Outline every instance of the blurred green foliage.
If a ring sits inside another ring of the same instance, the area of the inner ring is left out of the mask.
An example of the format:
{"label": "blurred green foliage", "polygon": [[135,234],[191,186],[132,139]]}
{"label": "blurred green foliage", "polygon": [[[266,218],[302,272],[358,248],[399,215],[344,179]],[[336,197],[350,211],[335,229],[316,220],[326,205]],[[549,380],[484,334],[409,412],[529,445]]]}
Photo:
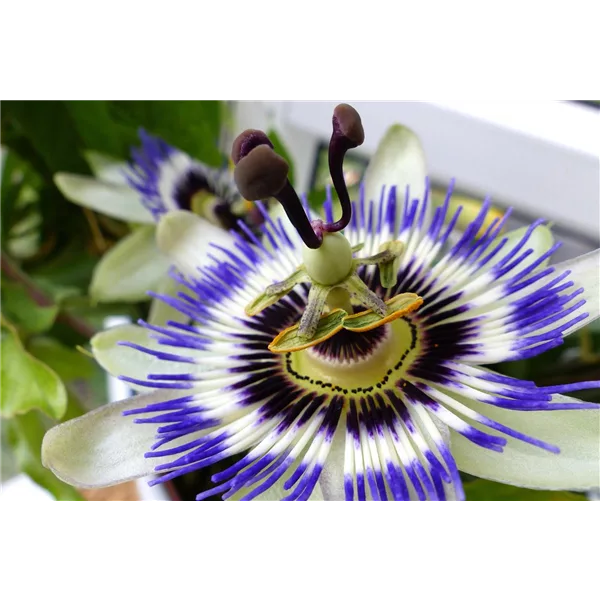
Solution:
{"label": "blurred green foliage", "polygon": [[582,494],[560,491],[529,490],[486,480],[478,479],[464,484],[467,501],[488,501],[492,500],[497,501],[585,501],[586,497]]}
{"label": "blurred green foliage", "polygon": [[219,149],[223,121],[228,118],[226,103],[215,101],[130,102],[126,101],[6,101],[1,107],[2,168],[0,189],[1,199],[0,227],[2,258],[1,400],[2,430],[2,480],[22,471],[60,500],[81,499],[77,492],[57,479],[40,464],[40,448],[44,432],[55,423],[80,415],[106,401],[105,374],[90,356],[81,351],[95,331],[102,329],[105,318],[112,315],[127,315],[133,320],[147,314],[148,302],[134,303],[94,304],[88,294],[93,271],[103,254],[132,230],[128,225],[79,207],[66,200],[54,184],[53,175],[60,171],[92,175],[84,153],[91,150],[125,161],[129,159],[131,147],[139,145],[138,131],[141,127],[211,166],[222,166],[227,159]]}

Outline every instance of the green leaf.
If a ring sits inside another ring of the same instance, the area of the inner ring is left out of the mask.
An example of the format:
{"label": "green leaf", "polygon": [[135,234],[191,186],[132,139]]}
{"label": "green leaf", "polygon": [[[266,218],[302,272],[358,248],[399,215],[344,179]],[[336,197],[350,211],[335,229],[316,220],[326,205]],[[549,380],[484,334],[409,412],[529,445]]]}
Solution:
{"label": "green leaf", "polygon": [[16,220],[13,217],[17,205],[17,201],[23,185],[23,163],[14,152],[8,151],[3,159],[1,172],[0,195],[1,200],[0,205],[0,224],[3,240]]}
{"label": "green leaf", "polygon": [[0,343],[2,359],[0,370],[1,377],[0,386],[1,397],[0,415],[6,418],[25,413],[33,409],[39,409],[52,418],[60,419],[65,412],[67,405],[67,395],[66,390],[62,382],[55,372],[42,362],[30,355],[23,347],[15,331],[8,323],[2,320]]}
{"label": "green leaf", "polygon": [[39,236],[40,232],[41,218],[39,203],[39,191],[42,185],[42,180],[38,173],[34,171],[28,163],[22,159],[12,150],[5,152],[3,147],[3,161],[2,180],[0,192],[0,223],[3,248],[9,249],[9,254],[16,258],[33,256],[38,250],[40,242]]}
{"label": "green leaf", "polygon": [[[311,209],[312,209],[320,215],[324,217],[323,205],[325,201],[326,197],[326,190],[323,188],[314,188],[308,192],[307,197],[307,201]],[[337,210],[337,206],[339,206],[339,202],[334,204],[334,218],[336,215],[335,210]]]}
{"label": "green leaf", "polygon": [[0,125],[4,123],[4,121],[8,115],[8,110],[9,104],[7,99],[0,99]]}
{"label": "green leaf", "polygon": [[69,255],[72,261],[78,259],[80,255],[88,255],[93,251],[90,242],[90,226],[86,220],[84,212],[80,210],[73,210],[73,206],[60,192],[52,180],[48,180],[39,192],[39,207],[42,220],[42,228],[41,233],[43,240],[50,244],[50,248],[62,249],[68,244],[78,243],[79,249],[72,249]]}
{"label": "green leaf", "polygon": [[[98,259],[87,252],[77,240],[72,238],[69,243],[65,245],[59,253],[49,260],[30,270],[31,277],[46,291],[52,294],[54,298],[60,298],[78,293],[87,292],[87,288]],[[72,211],[73,206],[69,203]]]}
{"label": "green leaf", "polygon": [[48,177],[52,174],[48,168],[43,159],[36,150],[32,142],[28,138],[10,110],[6,110],[7,103],[3,103],[2,106],[1,135],[2,147],[17,155],[21,159],[30,166],[32,171],[36,172],[41,178]]}
{"label": "green leaf", "polygon": [[20,473],[20,469],[16,462],[14,455],[8,441],[8,431],[11,420],[0,419],[0,455],[2,459],[0,462],[0,482],[3,482],[11,478],[16,476]]}
{"label": "green leaf", "polygon": [[69,348],[52,338],[41,336],[37,336],[30,339],[27,345],[27,350],[36,358],[41,361],[54,370],[61,379],[65,382],[71,381],[76,379],[93,377],[94,372],[94,368],[92,360],[77,350]]}
{"label": "green leaf", "polygon": [[39,333],[48,330],[54,322],[58,313],[59,307],[55,304],[51,304],[47,306],[40,306],[32,299],[24,286],[17,282],[3,280],[1,292],[2,311],[6,318],[18,327],[30,333]]}
{"label": "green leaf", "polygon": [[279,136],[275,130],[271,129],[267,132],[267,135],[273,144],[274,148],[274,151],[285,159],[289,166],[289,170],[288,179],[295,185],[293,161],[289,152]]}
{"label": "green leaf", "polygon": [[[55,339],[44,336],[35,336],[28,341],[27,350],[36,358],[40,360],[56,372],[65,384],[68,398],[67,408],[62,418],[63,422],[75,418],[96,407],[98,402],[104,398],[106,392],[105,387],[105,373],[100,369],[91,356],[69,347],[59,342]],[[89,403],[89,396],[93,396],[94,403]]]}
{"label": "green leaf", "polygon": [[479,479],[464,484],[467,501],[584,501],[587,499],[583,495],[565,491],[534,490],[516,487],[487,480]]}
{"label": "green leaf", "polygon": [[[0,176],[0,181],[3,186],[8,186],[20,184],[28,185],[34,188],[39,187],[43,180],[35,169],[30,165],[28,161],[24,159],[16,152],[13,152],[9,147],[0,146],[0,152],[4,152],[3,166],[2,173]],[[0,202],[4,202],[5,198],[0,198]]]}
{"label": "green leaf", "polygon": [[66,108],[82,141],[84,148],[106,153],[124,159],[129,159],[130,153],[130,147],[138,144],[137,126],[123,124],[116,121],[111,113],[109,101],[65,101]]}
{"label": "green leaf", "polygon": [[215,101],[111,101],[108,108],[112,119],[122,125],[145,129],[150,133],[162,137],[170,144],[187,153],[193,158],[214,166],[222,166],[223,158],[218,146],[221,129],[222,109],[221,102]]}
{"label": "green leaf", "polygon": [[46,174],[58,171],[63,171],[87,174],[90,170],[80,153],[83,144],[63,101],[6,101],[2,103],[3,119],[10,119],[21,133],[28,141],[34,152],[42,161],[46,169]]}
{"label": "green leaf", "polygon": [[44,468],[41,462],[41,448],[45,430],[40,414],[29,413],[14,418],[7,422],[7,433],[8,443],[12,450],[15,459],[20,469],[39,485],[49,491],[58,501],[79,501],[83,499],[74,488],[57,479],[50,470]]}

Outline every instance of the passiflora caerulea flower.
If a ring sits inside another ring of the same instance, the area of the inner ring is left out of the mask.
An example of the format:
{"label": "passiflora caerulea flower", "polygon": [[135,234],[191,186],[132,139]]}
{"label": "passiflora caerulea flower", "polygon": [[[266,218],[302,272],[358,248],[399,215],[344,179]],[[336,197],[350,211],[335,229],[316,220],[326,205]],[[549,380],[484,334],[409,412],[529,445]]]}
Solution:
{"label": "passiflora caerulea flower", "polygon": [[102,486],[155,473],[157,483],[229,459],[222,471],[213,476],[214,488],[200,493],[198,499],[217,494],[226,499],[443,500],[464,498],[459,471],[529,488],[586,490],[599,485],[600,423],[597,407],[562,395],[571,391],[600,386],[600,381],[545,387],[492,372],[483,365],[531,357],[562,343],[564,337],[599,316],[599,251],[550,267],[547,262],[558,245],[548,245],[548,231],[539,221],[513,235],[501,235],[506,218],[494,220],[480,233],[489,211],[488,202],[450,249],[445,249],[459,214],[445,224],[450,198],[430,215],[428,185],[418,197],[393,185],[363,194],[351,204],[341,171],[345,151],[363,142],[361,118],[346,104],[335,110],[329,160],[332,179],[342,207],[340,219],[334,221],[331,198],[326,200],[326,221],[311,217],[287,179],[287,168],[263,132],[247,130],[234,143],[235,178],[242,195],[250,201],[272,196],[281,203],[293,229],[258,205],[265,219],[260,239],[242,222],[243,235],[220,233],[207,257],[192,242],[204,234],[204,222],[173,216],[160,225],[165,246],[178,269],[172,276],[186,291],[161,299],[182,315],[164,326],[129,327],[100,334],[92,344],[101,363],[143,393],[55,427],[44,438],[43,461],[59,478],[79,486]]}
{"label": "passiflora caerulea flower", "polygon": [[[239,218],[254,228],[262,218],[259,211],[243,200],[235,185],[231,172],[226,169],[214,169],[194,159],[160,139],[140,131],[141,147],[131,151],[131,164],[119,162],[95,152],[87,152],[86,157],[95,177],[91,177],[66,173],[57,173],[54,178],[56,185],[69,200],[103,214],[139,225],[102,257],[94,272],[89,292],[93,299],[101,302],[146,300],[148,290],[174,292],[172,281],[167,275],[170,262],[157,245],[155,224],[170,211],[183,210],[193,211],[213,225],[227,229],[236,229]],[[206,243],[207,249],[208,240],[199,239],[198,244]]]}

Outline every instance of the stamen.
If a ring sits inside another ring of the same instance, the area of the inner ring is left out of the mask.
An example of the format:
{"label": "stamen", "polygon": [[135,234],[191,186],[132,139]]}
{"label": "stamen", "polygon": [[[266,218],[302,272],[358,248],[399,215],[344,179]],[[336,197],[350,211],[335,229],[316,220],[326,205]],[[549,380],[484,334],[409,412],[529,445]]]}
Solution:
{"label": "stamen", "polygon": [[288,179],[289,166],[284,158],[275,153],[272,144],[264,132],[256,130],[246,130],[235,139],[232,148],[232,159],[235,165],[234,178],[240,192],[248,200],[255,201],[270,197],[274,197],[283,207],[290,221],[296,229],[304,242],[309,248],[319,248],[322,241],[322,234],[319,221],[314,228],[307,216],[296,192]]}
{"label": "stamen", "polygon": [[247,129],[236,138],[233,143],[231,157],[235,166],[255,148],[261,145],[266,145],[272,149],[274,146],[266,134],[262,130]]}
{"label": "stamen", "polygon": [[289,166],[285,160],[274,152],[272,148],[266,144],[262,144],[255,147],[235,165],[234,177],[240,191],[245,198],[252,201],[260,200],[270,196],[276,196],[286,185]]}
{"label": "stamen", "polygon": [[361,145],[364,140],[364,132],[359,114],[354,108],[347,104],[340,104],[334,110],[332,122],[333,130],[329,146],[329,168],[333,184],[339,198],[342,209],[342,217],[334,223],[327,223],[322,226],[326,232],[334,232],[341,231],[349,224],[352,214],[351,204],[343,173],[343,162],[346,152],[350,149]]}

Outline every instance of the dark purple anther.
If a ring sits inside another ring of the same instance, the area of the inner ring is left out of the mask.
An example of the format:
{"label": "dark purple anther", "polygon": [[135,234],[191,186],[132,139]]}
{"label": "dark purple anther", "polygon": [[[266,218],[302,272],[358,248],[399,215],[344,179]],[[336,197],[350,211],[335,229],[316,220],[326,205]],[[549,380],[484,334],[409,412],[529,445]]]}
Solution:
{"label": "dark purple anther", "polygon": [[233,142],[231,156],[234,165],[237,165],[241,159],[248,155],[255,147],[262,145],[266,145],[273,149],[273,145],[266,134],[262,130],[247,129],[238,136]]}
{"label": "dark purple anther", "polygon": [[332,122],[333,130],[329,146],[329,167],[333,185],[338,195],[342,209],[342,217],[334,223],[327,223],[323,225],[324,231],[331,232],[336,232],[345,228],[350,221],[352,212],[351,204],[343,173],[343,160],[347,151],[360,145],[364,142],[364,132],[359,114],[354,108],[347,104],[340,104],[334,110]]}
{"label": "dark purple anther", "polygon": [[264,132],[257,130],[246,130],[235,139],[232,148],[232,159],[235,165],[234,178],[241,195],[248,200],[253,201],[259,200],[269,197],[274,197],[283,207],[290,221],[298,232],[306,246],[314,249],[320,247],[322,242],[322,234],[320,230],[316,232],[304,211],[301,201],[288,179],[289,166],[283,158],[274,152],[272,144]]}

